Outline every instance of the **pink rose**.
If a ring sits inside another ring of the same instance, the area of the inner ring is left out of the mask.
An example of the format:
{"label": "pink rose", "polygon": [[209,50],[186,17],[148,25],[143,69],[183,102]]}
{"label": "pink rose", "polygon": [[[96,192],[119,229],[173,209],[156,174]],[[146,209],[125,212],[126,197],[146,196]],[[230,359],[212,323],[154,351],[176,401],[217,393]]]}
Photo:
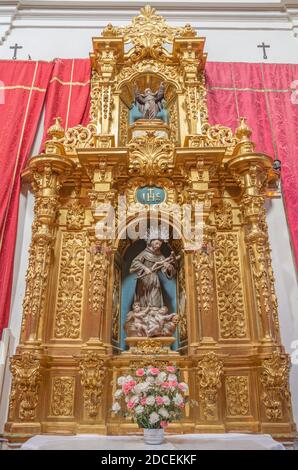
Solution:
{"label": "pink rose", "polygon": [[160,425],[162,428],[166,428],[168,426],[168,422],[166,421],[162,421],[161,420]]}
{"label": "pink rose", "polygon": [[182,409],[184,408],[184,403],[180,403],[178,406]]}
{"label": "pink rose", "polygon": [[162,405],[164,402],[163,398],[161,396],[157,396],[155,400],[156,400],[157,405]]}
{"label": "pink rose", "polygon": [[169,386],[171,387],[175,387],[173,388],[177,387],[178,383],[177,381],[169,381]]}
{"label": "pink rose", "polygon": [[126,382],[128,383],[123,384],[122,389],[125,394],[127,394],[133,389],[136,384],[136,382],[132,380],[133,381]]}
{"label": "pink rose", "polygon": [[135,405],[135,403],[131,401],[130,400],[127,404],[127,408],[132,409]]}
{"label": "pink rose", "polygon": [[155,375],[154,376],[158,375],[160,371],[158,370],[160,369],[152,367],[150,370],[151,375]]}
{"label": "pink rose", "polygon": [[177,369],[173,366],[167,366],[166,370],[171,373],[174,373],[176,370]]}
{"label": "pink rose", "polygon": [[169,388],[170,385],[169,382],[164,382],[160,385],[165,388]]}
{"label": "pink rose", "polygon": [[140,402],[142,406],[143,404],[143,407],[146,403],[146,398],[142,398]]}
{"label": "pink rose", "polygon": [[136,374],[138,377],[142,377],[145,373],[144,369],[141,368],[137,370],[136,373]]}

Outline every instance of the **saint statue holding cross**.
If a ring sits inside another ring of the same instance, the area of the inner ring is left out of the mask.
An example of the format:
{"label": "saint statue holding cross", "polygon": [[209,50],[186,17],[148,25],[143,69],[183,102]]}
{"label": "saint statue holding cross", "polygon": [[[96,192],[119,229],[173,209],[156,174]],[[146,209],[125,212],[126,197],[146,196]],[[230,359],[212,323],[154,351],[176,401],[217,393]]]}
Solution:
{"label": "saint statue holding cross", "polygon": [[154,240],[150,240],[145,249],[133,260],[129,271],[137,273],[137,281],[135,293],[135,301],[140,303],[141,307],[162,307],[164,304],[160,280],[158,274],[159,269],[169,278],[175,277],[176,270],[174,266],[175,260],[174,252],[167,258],[161,253],[160,249],[163,242],[158,239]]}

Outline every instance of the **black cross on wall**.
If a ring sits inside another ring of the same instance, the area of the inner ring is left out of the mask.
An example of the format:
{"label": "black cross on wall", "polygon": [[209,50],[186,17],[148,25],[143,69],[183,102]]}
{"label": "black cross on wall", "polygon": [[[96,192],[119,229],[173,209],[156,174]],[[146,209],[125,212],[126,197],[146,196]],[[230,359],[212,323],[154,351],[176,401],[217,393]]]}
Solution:
{"label": "black cross on wall", "polygon": [[262,44],[256,46],[259,48],[262,48],[263,50],[263,59],[266,59],[264,60],[268,59],[266,52],[266,48],[270,48],[270,45],[266,45],[263,41]]}
{"label": "black cross on wall", "polygon": [[16,60],[17,58],[17,49],[22,49],[23,47],[18,45],[16,42],[14,46],[10,46],[10,49],[14,49],[14,54],[12,58],[12,60]]}

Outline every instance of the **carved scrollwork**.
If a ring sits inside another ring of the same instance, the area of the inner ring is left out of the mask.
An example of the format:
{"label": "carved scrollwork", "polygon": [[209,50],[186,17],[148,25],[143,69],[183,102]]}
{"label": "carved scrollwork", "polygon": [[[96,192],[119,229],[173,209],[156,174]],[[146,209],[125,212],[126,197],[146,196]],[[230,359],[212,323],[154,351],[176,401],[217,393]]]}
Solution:
{"label": "carved scrollwork", "polygon": [[39,399],[39,390],[41,379],[41,369],[40,358],[32,352],[26,352],[19,356],[14,356],[11,360],[10,370],[11,370],[13,377],[13,389],[14,391],[10,405],[10,414],[15,410],[16,402],[19,401],[19,419],[22,421],[34,421],[36,416],[36,411]]}
{"label": "carved scrollwork", "polygon": [[60,271],[58,285],[57,305],[56,309],[55,334],[55,338],[78,338],[80,334],[81,315],[83,294],[82,289],[84,274],[86,247],[86,233],[73,233],[69,232],[63,234],[61,254]]}
{"label": "carved scrollwork", "polygon": [[287,407],[290,407],[290,397],[291,397],[289,389],[289,374],[290,364],[289,357],[276,351],[274,351],[271,358],[264,360],[262,364],[260,379],[263,388],[262,401],[264,405],[267,418],[271,421],[275,421],[283,418],[283,403],[285,403]]}
{"label": "carved scrollwork", "polygon": [[116,37],[123,36],[126,43],[132,43],[134,46],[133,52],[130,58],[133,62],[140,60],[148,55],[161,61],[166,60],[167,56],[166,50],[162,46],[166,43],[171,43],[175,36],[187,38],[191,38],[196,36],[195,32],[189,24],[182,28],[175,28],[170,26],[166,23],[164,18],[156,14],[155,9],[148,4],[141,9],[140,15],[134,18],[129,26],[121,27],[115,27],[110,24],[103,30],[103,37]]}
{"label": "carved scrollwork", "polygon": [[128,146],[130,151],[129,154],[129,173],[133,174],[150,176],[163,174],[165,175],[169,175],[173,172],[174,158],[174,143],[168,139],[159,137],[156,136],[155,132],[147,131],[146,136],[136,137],[131,140]]}
{"label": "carved scrollwork", "polygon": [[201,406],[204,418],[209,421],[218,419],[218,391],[222,385],[223,365],[222,361],[218,358],[214,352],[210,352],[197,363],[196,371],[199,383],[199,395],[201,402]]}
{"label": "carved scrollwork", "polygon": [[89,265],[90,281],[89,296],[89,304],[92,312],[97,315],[103,317],[105,306],[106,293],[107,281],[107,272],[109,264],[109,260],[107,254],[107,246],[103,244],[94,244],[91,248],[90,258]]}
{"label": "carved scrollwork", "polygon": [[81,378],[81,383],[84,388],[84,406],[87,414],[93,418],[97,416],[102,398],[102,393],[104,385],[104,381],[106,374],[105,360],[97,353],[91,351],[82,355],[79,359],[79,371]]}
{"label": "carved scrollwork", "polygon": [[202,135],[191,136],[190,145],[192,147],[233,147],[236,145],[237,141],[231,129],[227,127],[219,125],[211,125],[207,122],[203,122],[201,130]]}
{"label": "carved scrollwork", "polygon": [[232,207],[230,202],[224,200],[221,204],[219,204],[215,205],[214,210],[214,216],[215,222],[217,229],[222,230],[230,230],[233,226],[233,218]]}
{"label": "carved scrollwork", "polygon": [[66,225],[68,230],[79,230],[83,228],[85,217],[85,207],[81,205],[78,199],[73,199],[68,206],[68,208],[66,216]]}
{"label": "carved scrollwork", "polygon": [[250,411],[249,396],[249,380],[248,376],[227,376],[225,382],[226,393],[227,407],[227,414],[230,416],[244,416],[248,415]]}
{"label": "carved scrollwork", "polygon": [[73,416],[74,401],[75,381],[75,377],[53,377],[52,387],[51,410],[51,415],[56,416]]}
{"label": "carved scrollwork", "polygon": [[220,333],[223,338],[244,338],[247,334],[247,329],[242,288],[241,275],[239,265],[238,240],[237,234],[233,233],[222,233],[218,232],[216,236],[216,245],[215,256],[216,274],[219,318],[220,324]]}
{"label": "carved scrollwork", "polygon": [[94,140],[93,136],[96,134],[96,126],[91,123],[85,127],[81,125],[76,126],[67,130],[64,137],[61,141],[64,145],[65,150],[70,153],[75,151],[76,149],[81,148],[91,148],[95,147]]}

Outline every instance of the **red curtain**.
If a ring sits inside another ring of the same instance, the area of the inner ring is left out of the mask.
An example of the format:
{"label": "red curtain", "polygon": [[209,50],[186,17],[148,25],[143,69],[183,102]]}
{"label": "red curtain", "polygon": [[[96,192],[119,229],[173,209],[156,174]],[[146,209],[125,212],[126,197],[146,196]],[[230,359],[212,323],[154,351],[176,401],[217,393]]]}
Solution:
{"label": "red curtain", "polygon": [[42,141],[42,149],[45,140],[47,139],[47,130],[53,123],[54,117],[62,117],[62,126],[66,129],[80,124],[85,125],[89,123],[90,95],[90,84],[91,68],[89,59],[55,59],[53,71],[46,99],[45,108],[44,129],[44,133]]}
{"label": "red curtain", "polygon": [[29,61],[0,61],[0,180],[1,184],[0,199],[0,336],[3,328],[7,326],[9,316],[13,269],[14,250],[16,237],[20,188],[20,173],[24,168],[33,143],[53,65],[52,63]]}
{"label": "red curtain", "polygon": [[286,64],[221,63],[207,63],[206,70],[207,95],[209,114],[209,119],[212,124],[222,124],[235,129],[239,116],[247,116],[248,123],[253,131],[252,137],[256,144],[256,149],[282,161],[282,169],[281,173],[283,194],[293,249],[297,264],[298,258],[298,133],[298,93],[293,93],[294,81],[298,79],[298,65]]}

